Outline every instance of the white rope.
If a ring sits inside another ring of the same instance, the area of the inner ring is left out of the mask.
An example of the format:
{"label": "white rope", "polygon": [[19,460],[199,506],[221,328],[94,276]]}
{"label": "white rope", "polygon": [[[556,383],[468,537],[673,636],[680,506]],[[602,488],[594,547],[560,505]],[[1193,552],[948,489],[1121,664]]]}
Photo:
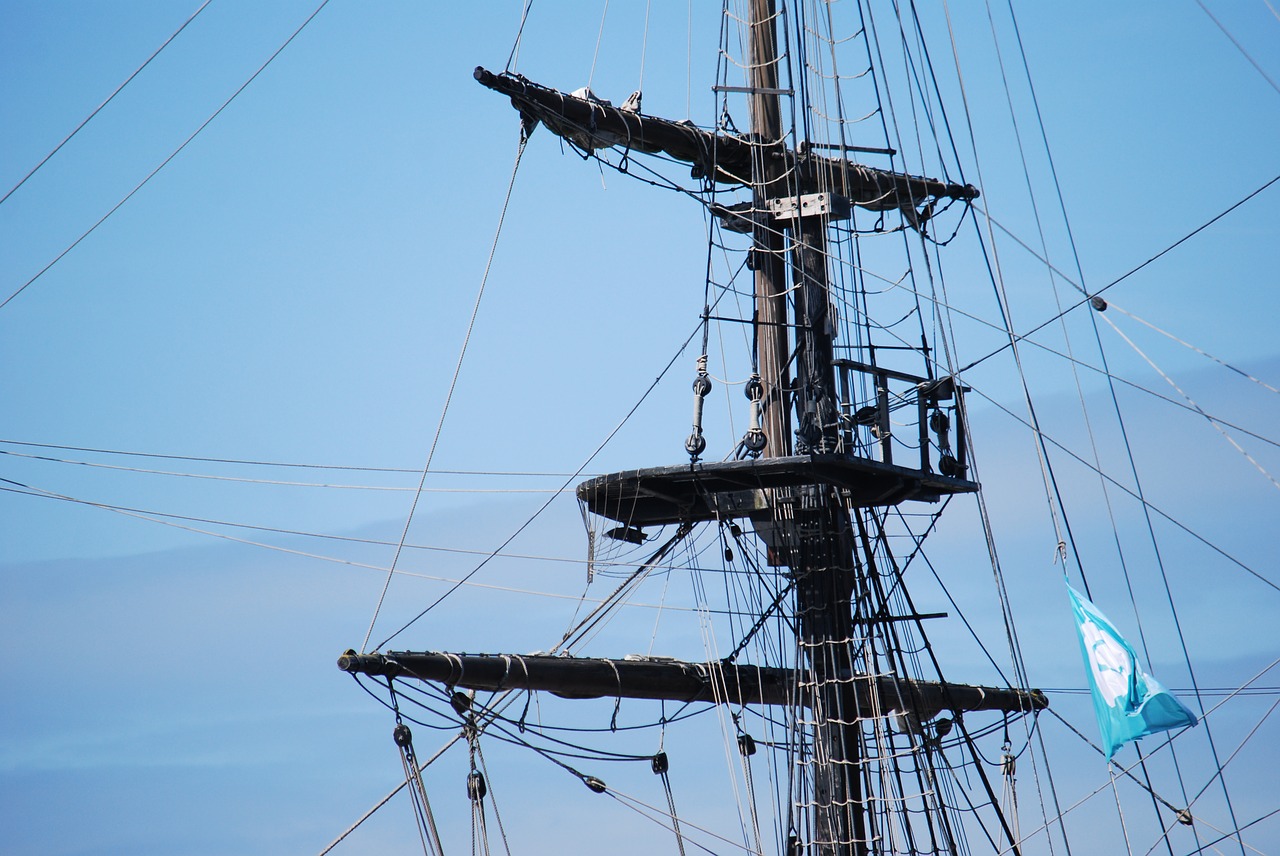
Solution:
{"label": "white rope", "polygon": [[55,155],[132,81],[207,7],[212,0],[205,0],[167,39],[100,104],[11,188],[0,199],[1,205]]}
{"label": "white rope", "polygon": [[478,289],[464,339],[459,352],[450,384],[418,486],[397,547],[360,650],[364,652],[371,636],[405,543],[441,434],[474,328],[510,202],[520,163],[527,144],[527,137],[522,133],[505,197],[484,271]]}
{"label": "white rope", "polygon": [[1200,348],[1118,306],[1112,302],[1108,302],[1107,307],[1124,315],[1181,345],[1186,348],[1236,373],[1274,393],[1280,394],[1279,389],[1207,352]]}
{"label": "white rope", "polygon": [[1274,477],[1246,450],[1230,435],[1222,427],[1216,420],[1207,413],[1164,371],[1104,314],[1103,319],[1144,361],[1181,395],[1190,407],[1206,419],[1223,438],[1242,455],[1266,478],[1279,490],[1280,482]]}
{"label": "white rope", "polygon": [[[409,784],[408,778],[401,782],[317,854],[317,856],[325,856],[387,803]],[[455,743],[463,739],[463,733],[459,732],[442,746],[429,758],[418,766],[419,773],[440,757]]]}
{"label": "white rope", "polygon": [[180,153],[240,95],[285,49],[319,13],[330,0],[323,0],[303,22],[258,68],[242,85],[238,88],[194,131],[170,154],[118,202],[53,259],[0,303],[1,310],[60,261],[134,196]]}

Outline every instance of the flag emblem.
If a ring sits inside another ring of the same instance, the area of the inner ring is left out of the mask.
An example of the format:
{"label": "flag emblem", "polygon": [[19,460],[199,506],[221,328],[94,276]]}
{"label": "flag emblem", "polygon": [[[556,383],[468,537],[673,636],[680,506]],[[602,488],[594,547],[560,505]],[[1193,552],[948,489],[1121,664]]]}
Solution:
{"label": "flag emblem", "polygon": [[1143,671],[1132,648],[1104,615],[1092,602],[1068,585],[1068,590],[1076,620],[1080,643],[1103,744],[1109,761],[1123,743],[1154,733],[1197,724],[1197,717],[1152,676]]}

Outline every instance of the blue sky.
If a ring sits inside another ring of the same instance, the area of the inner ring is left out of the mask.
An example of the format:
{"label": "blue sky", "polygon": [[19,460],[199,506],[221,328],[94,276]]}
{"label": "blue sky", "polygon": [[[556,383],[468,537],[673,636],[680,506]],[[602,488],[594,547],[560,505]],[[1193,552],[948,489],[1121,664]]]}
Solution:
{"label": "blue sky", "polygon": [[[393,541],[399,536],[444,403],[511,174],[518,128],[513,110],[471,80],[473,66],[504,67],[519,21],[520,4],[332,3],[204,131],[104,223],[0,310],[0,476],[13,491],[0,494],[4,701],[0,701],[0,849],[13,853],[314,853],[397,782],[389,716],[333,668],[333,657],[365,634],[391,551],[208,522]],[[694,329],[702,302],[707,233],[698,206],[584,162],[542,130],[531,140],[432,468],[443,471],[568,474],[580,468]],[[1086,281],[1096,289],[1140,265],[1280,173],[1280,61],[1280,22],[1264,3],[1205,3],[1260,71],[1195,2],[1017,7],[1019,29]],[[214,1],[140,75],[0,207],[0,301],[25,284],[132,190],[227,100],[313,11],[315,3]],[[0,192],[10,189],[197,9],[198,3],[0,2]],[[1112,303],[1275,385],[1280,375],[1276,186],[1106,293]],[[708,122],[718,4],[655,3],[644,40],[644,4],[614,2],[602,30],[599,4],[535,2],[517,66],[535,80],[620,101],[643,81],[646,111]],[[1033,449],[1017,424],[984,398],[1025,414],[1007,359],[973,369],[975,444],[1034,678],[1044,686],[1081,686]],[[1122,386],[1148,495],[1272,580],[1277,488],[1201,418]],[[982,186],[984,211],[1026,243],[1040,244],[1025,187],[1033,181],[1054,264],[1075,275],[1030,103],[1015,78],[1012,98],[1030,163],[1024,177],[984,10],[951,10],[973,135],[950,106],[967,178]],[[1170,525],[1159,523],[1181,613],[1213,686],[1236,686],[1276,656],[1277,594]],[[410,542],[481,552],[499,545],[565,478],[438,474],[427,481]],[[573,601],[466,589],[404,641],[422,647],[529,650],[550,647],[573,612]],[[1114,311],[1107,316],[1207,411],[1270,437],[1277,396]],[[477,581],[574,596],[584,587],[578,508],[563,497],[507,551],[566,561],[499,559]],[[686,429],[690,350],[588,471],[677,462]],[[1056,460],[1101,602],[1123,627],[1133,614],[1105,550],[1109,525],[1093,479],[1062,456]],[[1040,418],[1073,450],[1089,445],[1072,412],[1077,387],[1059,357],[1024,347]],[[957,596],[977,612],[996,609],[972,510],[956,509],[943,529]],[[1018,330],[1050,317],[1054,301],[1041,264],[999,231],[995,243]],[[1242,817],[1265,813],[1280,733],[1269,718],[1232,769]],[[502,782],[514,825],[553,844],[557,830],[518,805],[521,791],[566,788],[544,764],[515,755]],[[949,300],[994,321],[989,283],[965,273],[981,263],[962,242],[953,249]],[[397,578],[375,636],[387,635],[443,590],[443,582]],[[390,806],[345,851],[414,846],[406,806]],[[1104,323],[1112,370],[1144,388],[1179,395]],[[655,610],[636,608],[592,652],[623,654],[648,643]],[[429,577],[456,578],[475,566],[473,555],[412,549],[401,567]],[[1186,685],[1168,616],[1155,605],[1147,626],[1168,685]],[[1223,713],[1223,742],[1234,748],[1273,700],[1256,696]],[[949,106],[959,101],[945,20],[930,20],[931,47]],[[999,346],[998,333],[958,318],[961,363]],[[456,833],[467,831],[460,767],[438,774]],[[988,668],[958,627],[938,630],[965,673]],[[994,11],[1007,74],[1022,74],[1004,10]],[[1276,447],[1236,435],[1264,470],[1280,472]],[[1250,841],[1263,852],[1280,851],[1280,823],[1271,818]],[[1086,370],[1082,392],[1094,410],[1110,407],[1105,385]],[[268,467],[224,461],[289,462],[371,468],[360,471]],[[1063,778],[1082,794],[1106,771],[1100,764]],[[1102,429],[1107,468],[1125,471],[1118,438]],[[1089,727],[1087,698],[1061,696],[1075,724]],[[736,438],[722,420],[708,429],[721,448]],[[1051,327],[1035,340],[1059,348],[1063,334]]]}

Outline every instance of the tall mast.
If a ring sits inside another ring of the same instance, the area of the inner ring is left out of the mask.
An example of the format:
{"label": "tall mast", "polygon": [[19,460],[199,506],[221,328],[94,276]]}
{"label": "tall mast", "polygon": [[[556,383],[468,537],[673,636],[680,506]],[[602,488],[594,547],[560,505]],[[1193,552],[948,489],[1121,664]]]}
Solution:
{"label": "tall mast", "polygon": [[[916,725],[912,756],[927,759],[945,732],[935,725],[933,746],[923,742],[919,726],[944,710],[1024,713],[1047,706],[1039,692],[914,680],[897,667],[893,641],[887,671],[870,648],[873,631],[930,616],[892,614],[884,592],[865,598],[877,586],[875,538],[867,533],[880,508],[974,492],[979,486],[967,479],[963,435],[951,453],[942,408],[951,406],[962,427],[962,388],[950,378],[926,378],[848,359],[835,360],[829,289],[827,239],[830,220],[850,217],[850,206],[900,213],[911,225],[938,200],[973,200],[979,193],[973,186],[868,167],[786,144],[781,121],[776,0],[750,0],[748,94],[751,116],[750,135],[722,133],[541,86],[517,74],[474,71],[480,84],[510,97],[526,134],[540,123],[584,153],[607,148],[666,156],[691,165],[693,177],[750,190],[752,202],[710,209],[730,230],[752,234],[756,386],[760,415],[733,460],[701,461],[698,448],[685,463],[605,474],[579,484],[576,495],[590,513],[622,523],[607,535],[643,544],[645,527],[679,525],[678,534],[640,567],[645,571],[698,524],[748,519],[767,548],[768,564],[784,569],[794,592],[794,630],[802,662],[772,668],[725,661],[704,663],[426,652],[346,653],[338,664],[348,672],[436,682],[453,689],[547,691],[573,699],[602,696],[790,707],[806,732],[795,761],[807,773],[793,809],[804,830],[784,847],[787,856],[867,856],[891,837],[872,801],[886,799],[885,782],[868,773],[883,751],[864,739],[864,729],[880,729],[893,711]],[[895,429],[920,450],[918,460],[893,461]],[[871,383],[875,404],[859,399],[855,375]],[[951,849],[946,817],[940,817],[939,850]]]}
{"label": "tall mast", "polygon": [[782,139],[778,84],[776,13],[774,0],[751,0],[749,74],[751,132],[756,143],[752,162],[754,226],[753,230],[757,331],[758,369],[763,387],[763,422],[766,444],[762,453],[766,457],[783,457],[791,454],[791,434],[787,396],[788,337],[785,274],[785,237],[762,212],[766,212],[769,195],[776,192],[785,163],[773,155]]}
{"label": "tall mast", "polygon": [[[854,690],[850,642],[853,636],[851,599],[855,566],[848,514],[837,492],[816,484],[775,492],[771,502],[775,525],[782,523],[795,535],[784,559],[795,583],[799,641],[808,661],[813,722],[810,758],[813,774],[814,848],[821,856],[862,856],[869,851],[861,784],[859,706]],[[788,188],[779,178],[787,166],[780,157],[765,157],[754,186],[757,330],[760,370],[768,404],[766,456],[791,454],[786,397],[787,331],[787,288],[783,286],[785,225],[793,243],[795,342],[798,374],[795,395],[801,452],[835,452],[838,435],[832,399],[834,391],[832,342],[825,326],[828,310],[825,218],[821,214],[783,219],[760,215],[779,208],[771,203],[793,197],[797,216],[804,210],[801,187]],[[782,140],[778,81],[777,20],[775,0],[752,0],[750,26],[751,133],[766,153]]]}

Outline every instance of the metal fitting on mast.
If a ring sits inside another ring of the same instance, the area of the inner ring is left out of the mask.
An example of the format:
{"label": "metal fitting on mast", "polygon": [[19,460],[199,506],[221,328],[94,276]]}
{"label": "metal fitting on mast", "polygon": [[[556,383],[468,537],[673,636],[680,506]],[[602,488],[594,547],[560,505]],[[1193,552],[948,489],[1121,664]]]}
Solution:
{"label": "metal fitting on mast", "polygon": [[703,411],[706,397],[712,389],[712,384],[707,374],[707,356],[703,355],[698,358],[697,367],[698,373],[692,385],[694,396],[692,431],[685,443],[685,447],[692,459],[696,460],[706,447],[706,441],[703,435],[702,423]]}
{"label": "metal fitting on mast", "polygon": [[753,458],[758,457],[767,444],[767,438],[762,428],[763,386],[759,373],[753,373],[747,383],[744,392],[750,403],[750,416],[749,427],[741,442],[748,455]]}

